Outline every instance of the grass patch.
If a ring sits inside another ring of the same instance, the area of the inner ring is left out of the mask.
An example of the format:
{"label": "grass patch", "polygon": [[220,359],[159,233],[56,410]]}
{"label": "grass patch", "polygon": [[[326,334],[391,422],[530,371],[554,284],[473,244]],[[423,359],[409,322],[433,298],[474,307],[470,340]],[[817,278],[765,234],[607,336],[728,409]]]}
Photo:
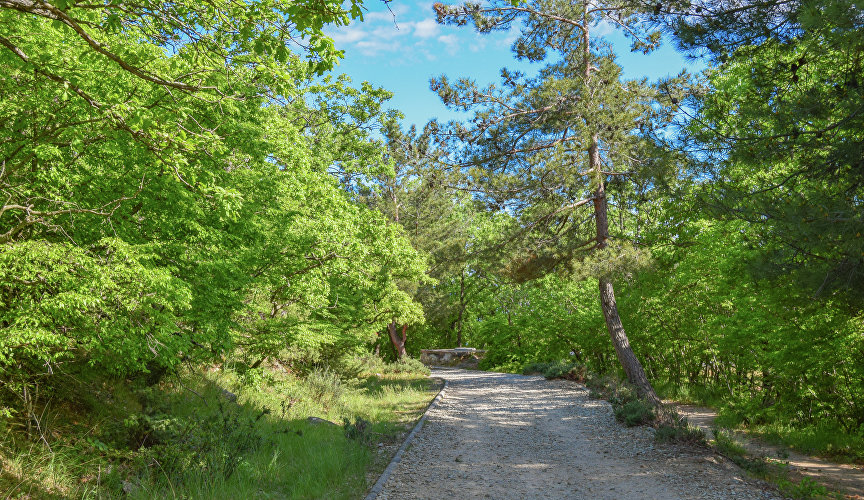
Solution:
{"label": "grass patch", "polygon": [[828,497],[829,492],[827,488],[821,485],[809,478],[804,478],[799,481],[792,481],[785,479],[781,479],[777,481],[777,485],[780,492],[785,498],[790,498],[796,500],[802,500],[819,499]]}
{"label": "grass patch", "polygon": [[864,429],[858,434],[851,434],[835,426],[830,425],[798,427],[775,422],[770,424],[748,426],[748,431],[773,444],[786,446],[806,454],[822,456],[841,462],[864,464]]}
{"label": "grass patch", "polygon": [[718,408],[717,426],[726,428],[744,430],[772,444],[784,446],[806,454],[823,457],[838,462],[864,464],[864,428],[851,432],[832,422],[824,422],[813,425],[802,420],[802,416],[782,413],[775,407],[767,408],[757,399],[739,396],[733,399],[724,388],[683,384],[679,385],[669,381],[655,383],[656,392],[664,399],[669,399],[682,403]]}
{"label": "grass patch", "polygon": [[714,431],[714,445],[718,452],[731,459],[734,457],[746,457],[746,451],[743,446],[736,442],[729,431],[717,428]]}
{"label": "grass patch", "polygon": [[84,379],[74,383],[58,382],[52,400],[43,406],[41,425],[44,436],[25,436],[22,425],[9,418],[0,421],[0,497],[5,498],[226,498],[358,498],[389,460],[390,454],[379,450],[394,450],[433,397],[438,387],[414,363],[404,362],[396,366],[376,363],[374,375],[361,370],[346,376],[345,370],[313,369],[304,378],[272,367],[252,370],[226,365],[219,369],[187,371],[152,386],[137,380]]}

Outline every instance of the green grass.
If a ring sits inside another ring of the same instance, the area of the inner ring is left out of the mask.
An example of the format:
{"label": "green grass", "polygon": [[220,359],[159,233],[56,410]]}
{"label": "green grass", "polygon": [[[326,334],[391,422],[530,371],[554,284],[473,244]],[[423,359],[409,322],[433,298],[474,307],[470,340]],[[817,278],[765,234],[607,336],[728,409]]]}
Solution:
{"label": "green grass", "polygon": [[746,456],[746,451],[744,447],[735,441],[731,433],[725,429],[714,429],[714,445],[718,452],[730,458],[737,457],[742,457]]}
{"label": "green grass", "polygon": [[749,426],[748,431],[764,439],[769,443],[786,446],[806,454],[818,455],[842,462],[864,464],[864,434],[850,434],[837,427],[827,426],[817,426],[797,427],[776,422],[768,424]]}
{"label": "green grass", "polygon": [[654,381],[654,387],[656,392],[661,398],[675,401],[680,403],[716,407],[722,405],[724,395],[728,396],[728,391],[724,392],[720,389],[697,385],[683,384],[679,384],[669,381]]}
{"label": "green grass", "polygon": [[719,409],[715,424],[720,427],[746,431],[772,444],[784,446],[802,453],[818,456],[840,462],[864,464],[864,428],[857,433],[851,433],[829,422],[811,425],[796,422],[795,416],[779,413],[773,408],[765,408],[746,399],[731,400],[728,392],[722,389],[689,385],[677,385],[671,382],[656,382],[655,387],[659,396],[681,403],[704,406]]}
{"label": "green grass", "polygon": [[[340,374],[321,368],[303,378],[271,369],[246,370],[229,368],[209,371],[188,371],[149,388],[135,381],[84,379],[71,384],[59,383],[42,421],[50,448],[36,436],[25,437],[20,426],[8,418],[0,424],[0,498],[329,498],[338,499],[359,498],[386,465],[392,453],[379,453],[379,445],[393,452],[438,389],[420,367],[407,367],[405,363],[396,367],[377,365],[377,375],[360,369]],[[339,425],[309,423],[308,417],[317,417]],[[225,389],[236,395],[236,402],[226,397]]]}

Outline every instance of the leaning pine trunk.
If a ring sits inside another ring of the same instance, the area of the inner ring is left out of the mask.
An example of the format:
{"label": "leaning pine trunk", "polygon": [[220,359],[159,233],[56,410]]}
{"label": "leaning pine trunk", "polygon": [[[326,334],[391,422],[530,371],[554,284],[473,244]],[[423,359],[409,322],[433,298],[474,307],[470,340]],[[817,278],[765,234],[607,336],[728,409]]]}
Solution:
{"label": "leaning pine trunk", "polygon": [[397,325],[395,321],[391,321],[388,325],[388,332],[394,351],[395,357],[399,360],[407,356],[405,346],[407,335],[407,324],[402,327],[401,337],[397,330]]}
{"label": "leaning pine trunk", "polygon": [[599,283],[601,304],[608,330],[619,360],[625,372],[629,382],[635,386],[639,395],[645,399],[654,406],[659,406],[661,402],[647,378],[640,362],[633,352],[620,319],[616,304],[612,281],[606,278],[600,278]]}
{"label": "leaning pine trunk", "polygon": [[[639,395],[654,406],[659,406],[661,402],[650,383],[641,364],[631,348],[620,318],[617,308],[612,280],[608,277],[602,276],[599,280],[600,301],[608,331],[620,362],[630,383],[634,385]],[[596,169],[598,185],[594,194],[594,204],[596,221],[597,247],[599,251],[607,246],[608,232],[608,225],[607,202],[601,169],[598,146],[598,137],[594,134],[589,151],[589,161],[592,167]]]}

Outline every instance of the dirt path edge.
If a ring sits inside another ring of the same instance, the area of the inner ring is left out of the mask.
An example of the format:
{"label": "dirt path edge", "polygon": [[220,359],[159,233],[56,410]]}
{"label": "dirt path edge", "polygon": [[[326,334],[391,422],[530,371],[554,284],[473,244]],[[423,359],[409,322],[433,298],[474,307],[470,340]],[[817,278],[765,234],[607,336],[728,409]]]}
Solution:
{"label": "dirt path edge", "polygon": [[400,447],[388,465],[363,500],[375,500],[383,489],[385,484],[394,470],[401,460],[402,456],[425,423],[428,413],[436,406],[443,397],[449,382],[444,378],[444,383],[436,396],[427,407],[422,416],[412,430]]}
{"label": "dirt path edge", "polygon": [[[857,465],[835,463],[828,459],[810,456],[792,449],[786,446],[769,444],[759,437],[742,431],[732,431],[732,439],[744,448],[749,457],[765,457],[787,465],[790,473],[800,478],[807,477],[814,480],[830,489],[845,494],[846,498],[864,500],[864,467]],[[713,424],[718,414],[716,409],[700,406],[683,404],[672,401],[663,401],[678,410],[679,415],[686,417],[691,424],[702,429],[705,433],[708,440],[713,439]]]}

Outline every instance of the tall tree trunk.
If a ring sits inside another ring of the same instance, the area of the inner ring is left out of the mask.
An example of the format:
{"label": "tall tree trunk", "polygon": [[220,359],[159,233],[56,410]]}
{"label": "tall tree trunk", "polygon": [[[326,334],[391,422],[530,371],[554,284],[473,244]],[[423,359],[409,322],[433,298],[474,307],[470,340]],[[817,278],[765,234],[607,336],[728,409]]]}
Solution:
{"label": "tall tree trunk", "polygon": [[462,347],[463,319],[464,311],[466,306],[465,303],[465,284],[464,280],[465,276],[465,269],[463,268],[460,275],[460,305],[458,315],[457,343],[457,347]]}
{"label": "tall tree trunk", "polygon": [[[608,331],[618,358],[630,383],[634,385],[639,395],[655,406],[659,406],[661,402],[650,383],[640,362],[633,352],[621,321],[617,308],[612,280],[608,277],[602,276],[599,280],[600,301]],[[592,168],[596,169],[597,175],[597,187],[594,193],[594,204],[596,224],[597,250],[601,250],[607,246],[608,234],[608,221],[607,202],[603,177],[599,155],[598,137],[595,133],[592,137],[591,145],[589,149],[589,161]]]}
{"label": "tall tree trunk", "polygon": [[[661,403],[649,381],[640,362],[633,352],[621,321],[617,308],[612,281],[609,277],[601,276],[599,280],[600,301],[608,331],[618,358],[630,383],[634,385],[639,395],[655,406],[659,406]],[[609,227],[605,181],[599,151],[599,134],[595,131],[591,137],[591,142],[588,150],[589,170],[595,173],[596,187],[593,200],[596,224],[596,249],[601,250],[607,246]],[[583,6],[583,19],[582,23],[584,76],[586,89],[590,85],[593,67],[591,63],[590,32],[591,27],[589,14],[590,4],[586,1]],[[585,124],[592,128],[597,127],[587,119]]]}
{"label": "tall tree trunk", "polygon": [[408,324],[402,326],[401,336],[397,330],[397,325],[394,319],[388,325],[388,331],[392,346],[393,346],[395,357],[399,360],[407,356],[405,348],[405,345],[407,337],[406,333]]}

